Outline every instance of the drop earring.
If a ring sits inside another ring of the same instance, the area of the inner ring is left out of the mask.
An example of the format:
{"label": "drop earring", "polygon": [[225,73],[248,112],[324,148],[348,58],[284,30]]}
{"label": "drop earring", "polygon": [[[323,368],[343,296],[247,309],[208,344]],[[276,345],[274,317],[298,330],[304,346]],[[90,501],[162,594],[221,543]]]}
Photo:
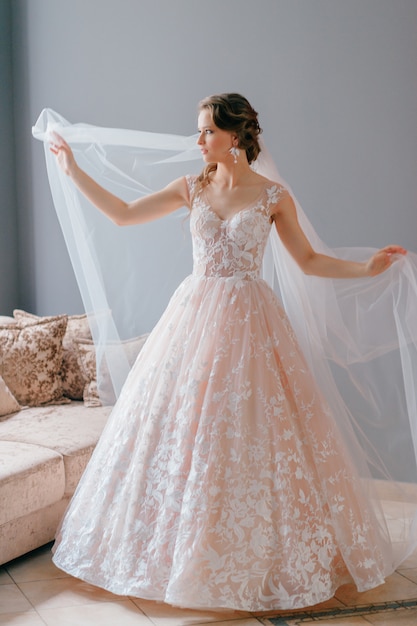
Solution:
{"label": "drop earring", "polygon": [[234,160],[234,164],[237,164],[240,151],[237,147],[233,146],[232,146],[229,151],[232,156],[233,156]]}

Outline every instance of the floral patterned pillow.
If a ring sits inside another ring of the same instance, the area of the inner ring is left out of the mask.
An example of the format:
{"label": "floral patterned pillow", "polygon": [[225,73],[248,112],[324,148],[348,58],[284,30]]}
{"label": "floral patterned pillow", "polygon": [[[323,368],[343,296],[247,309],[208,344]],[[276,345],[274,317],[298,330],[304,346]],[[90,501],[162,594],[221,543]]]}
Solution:
{"label": "floral patterned pillow", "polygon": [[[97,386],[96,355],[94,343],[91,339],[86,341],[78,341],[79,363],[86,381],[83,397],[85,406],[90,407],[94,407],[114,404],[115,398],[111,390],[110,375],[106,365],[103,366],[103,387],[106,391],[99,394]],[[140,336],[121,342],[130,366],[135,362],[137,356],[148,338],[148,333]]]}
{"label": "floral patterned pillow", "polygon": [[1,376],[0,377],[0,417],[13,413],[20,411],[21,407],[9,389]]}
{"label": "floral patterned pillow", "polygon": [[[66,332],[63,341],[63,355],[61,373],[63,392],[65,396],[73,400],[82,400],[84,389],[86,382],[78,361],[78,350],[76,340],[86,340],[91,339],[91,333],[88,321],[87,315],[68,315],[68,322]],[[16,309],[13,313],[15,319],[20,322],[31,323],[41,320],[42,318],[22,310]]]}
{"label": "floral patterned pillow", "polygon": [[0,326],[0,374],[20,405],[36,406],[44,404],[65,402],[60,374],[62,363],[62,341],[65,334],[67,323],[67,316],[60,316],[53,318],[46,318],[30,325],[21,324]]}
{"label": "floral patterned pillow", "polygon": [[16,320],[12,317],[8,316],[4,316],[0,315],[0,325],[4,325],[9,324],[16,325]]}

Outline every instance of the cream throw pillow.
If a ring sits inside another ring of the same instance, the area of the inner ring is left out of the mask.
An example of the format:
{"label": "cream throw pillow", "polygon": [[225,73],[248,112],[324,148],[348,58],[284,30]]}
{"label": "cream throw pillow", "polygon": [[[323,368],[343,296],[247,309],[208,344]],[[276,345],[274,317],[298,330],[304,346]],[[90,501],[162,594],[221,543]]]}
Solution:
{"label": "cream throw pillow", "polygon": [[16,320],[13,317],[9,316],[0,316],[0,325],[7,325],[11,324],[14,325],[16,324]]}
{"label": "cream throw pillow", "polygon": [[[93,341],[78,341],[79,363],[86,381],[83,394],[84,404],[88,407],[94,407],[114,404],[116,397],[111,393],[100,398],[97,387],[96,353]],[[121,342],[126,354],[128,362],[132,366],[149,335],[148,333],[140,336]],[[105,365],[103,371],[103,377],[104,387],[109,389],[111,388],[110,379],[110,375]]]}
{"label": "cream throw pillow", "polygon": [[19,411],[21,408],[19,404],[7,386],[5,382],[0,375],[0,417]]}

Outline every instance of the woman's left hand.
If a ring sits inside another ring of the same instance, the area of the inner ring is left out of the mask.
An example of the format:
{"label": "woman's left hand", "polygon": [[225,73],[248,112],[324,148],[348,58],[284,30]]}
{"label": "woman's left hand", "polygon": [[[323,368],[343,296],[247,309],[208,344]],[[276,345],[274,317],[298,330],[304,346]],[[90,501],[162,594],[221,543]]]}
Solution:
{"label": "woman's left hand", "polygon": [[366,264],[366,276],[375,276],[383,272],[389,268],[396,259],[398,255],[403,255],[407,254],[407,250],[400,246],[394,245],[390,245],[381,249],[370,258]]}

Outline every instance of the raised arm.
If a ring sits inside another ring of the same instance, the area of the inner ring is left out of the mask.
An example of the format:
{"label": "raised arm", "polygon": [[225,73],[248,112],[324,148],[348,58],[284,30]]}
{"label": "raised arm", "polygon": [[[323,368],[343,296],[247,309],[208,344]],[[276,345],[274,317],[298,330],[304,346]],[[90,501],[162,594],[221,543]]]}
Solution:
{"label": "raised arm", "polygon": [[70,147],[60,135],[54,133],[49,149],[54,153],[61,168],[71,179],[84,196],[110,219],[118,225],[130,225],[143,223],[157,219],[164,216],[189,203],[188,191],[186,181],[184,177],[175,180],[161,190],[142,198],[129,202],[125,202],[102,187],[78,166]]}
{"label": "raised arm", "polygon": [[273,217],[277,231],[284,245],[305,274],[331,278],[353,278],[374,276],[383,272],[395,261],[396,255],[404,255],[407,251],[402,247],[395,245],[388,246],[378,251],[365,263],[344,260],[317,253],[312,247],[300,226],[297,218],[295,205],[290,195],[286,193],[276,206]]}

